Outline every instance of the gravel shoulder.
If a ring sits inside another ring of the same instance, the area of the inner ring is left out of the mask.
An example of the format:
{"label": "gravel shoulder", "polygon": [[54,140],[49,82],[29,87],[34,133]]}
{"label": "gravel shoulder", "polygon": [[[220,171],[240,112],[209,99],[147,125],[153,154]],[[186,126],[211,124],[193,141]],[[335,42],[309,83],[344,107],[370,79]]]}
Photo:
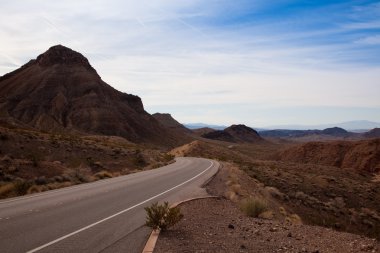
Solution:
{"label": "gravel shoulder", "polygon": [[209,192],[223,196],[219,198],[200,199],[187,202],[180,205],[184,218],[177,224],[169,230],[161,233],[156,245],[154,253],[175,252],[310,252],[339,252],[343,253],[366,252],[380,252],[380,244],[377,240],[353,234],[335,231],[331,229],[316,226],[298,225],[274,219],[261,219],[248,217],[242,213],[235,202],[226,198],[220,193],[227,190],[225,180],[228,173],[227,168],[223,168],[207,186]]}

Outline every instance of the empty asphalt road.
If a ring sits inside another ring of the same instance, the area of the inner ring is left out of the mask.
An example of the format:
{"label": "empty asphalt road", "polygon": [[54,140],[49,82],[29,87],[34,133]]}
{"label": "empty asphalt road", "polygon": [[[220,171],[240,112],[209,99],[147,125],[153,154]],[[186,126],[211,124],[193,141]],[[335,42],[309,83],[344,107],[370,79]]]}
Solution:
{"label": "empty asphalt road", "polygon": [[204,194],[200,186],[217,172],[219,164],[214,161],[198,158],[177,158],[176,162],[165,167],[124,176],[32,195],[0,201],[0,252],[124,252],[141,252],[150,230],[143,226],[145,219],[145,212],[143,208],[157,201],[168,201],[172,203],[177,201]]}

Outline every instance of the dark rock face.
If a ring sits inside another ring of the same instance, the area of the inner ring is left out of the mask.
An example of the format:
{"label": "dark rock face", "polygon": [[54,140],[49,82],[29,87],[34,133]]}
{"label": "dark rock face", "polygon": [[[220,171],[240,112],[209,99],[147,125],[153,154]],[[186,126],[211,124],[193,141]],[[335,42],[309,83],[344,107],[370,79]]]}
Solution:
{"label": "dark rock face", "polygon": [[210,139],[225,141],[230,142],[241,142],[252,143],[264,141],[263,140],[260,136],[255,130],[244,125],[233,125],[223,130],[219,130],[207,133],[202,135],[202,137]]}
{"label": "dark rock face", "polygon": [[83,55],[63,46],[58,45],[51,48],[46,52],[18,69],[0,78],[0,118],[11,118],[37,129],[50,132],[71,132],[82,132],[94,134],[115,135],[122,136],[134,142],[147,142],[165,145],[177,143],[175,138],[149,114],[145,111],[141,99],[136,96],[117,91],[102,80]]}

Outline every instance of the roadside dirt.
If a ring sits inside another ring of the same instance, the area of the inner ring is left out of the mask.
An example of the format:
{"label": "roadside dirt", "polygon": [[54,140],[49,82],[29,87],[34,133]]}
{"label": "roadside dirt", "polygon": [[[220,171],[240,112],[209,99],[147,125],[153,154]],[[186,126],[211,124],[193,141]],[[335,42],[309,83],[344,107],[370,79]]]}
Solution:
{"label": "roadside dirt", "polygon": [[[331,229],[315,226],[302,225],[301,219],[286,219],[286,217],[297,217],[289,207],[282,206],[272,197],[273,193],[272,189],[265,188],[261,183],[249,177],[243,172],[229,164],[225,165],[211,182],[206,186],[210,194],[222,196],[217,199],[204,199],[191,201],[180,205],[185,218],[168,231],[161,233],[154,253],[169,252],[315,252],[380,252],[380,245],[377,240],[357,235],[335,231]],[[258,196],[267,198],[269,207],[271,213],[264,218],[250,218],[240,211],[238,203],[248,196]]]}

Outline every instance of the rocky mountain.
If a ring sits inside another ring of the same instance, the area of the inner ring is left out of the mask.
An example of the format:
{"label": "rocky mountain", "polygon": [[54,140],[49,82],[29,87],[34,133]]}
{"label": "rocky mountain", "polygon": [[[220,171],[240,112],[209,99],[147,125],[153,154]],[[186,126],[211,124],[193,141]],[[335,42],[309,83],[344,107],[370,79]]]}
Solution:
{"label": "rocky mountain", "polygon": [[133,142],[143,142],[152,143],[163,146],[177,144],[176,138],[152,116],[145,111],[141,99],[137,96],[120,92],[113,88],[102,80],[96,71],[82,54],[60,45],[52,47],[47,51],[18,69],[12,72],[0,77],[0,119],[4,121],[23,124],[39,130],[50,132],[68,132],[122,136]]}
{"label": "rocky mountain", "polygon": [[263,140],[259,134],[255,130],[244,125],[233,125],[223,130],[218,130],[204,134],[203,133],[202,137],[210,139],[225,141],[230,142],[234,142],[253,143],[263,141]]}
{"label": "rocky mountain", "polygon": [[178,132],[180,133],[184,133],[191,134],[192,132],[192,131],[181,124],[170,115],[171,114],[165,113],[156,113],[151,115],[161,124],[167,128]]}

